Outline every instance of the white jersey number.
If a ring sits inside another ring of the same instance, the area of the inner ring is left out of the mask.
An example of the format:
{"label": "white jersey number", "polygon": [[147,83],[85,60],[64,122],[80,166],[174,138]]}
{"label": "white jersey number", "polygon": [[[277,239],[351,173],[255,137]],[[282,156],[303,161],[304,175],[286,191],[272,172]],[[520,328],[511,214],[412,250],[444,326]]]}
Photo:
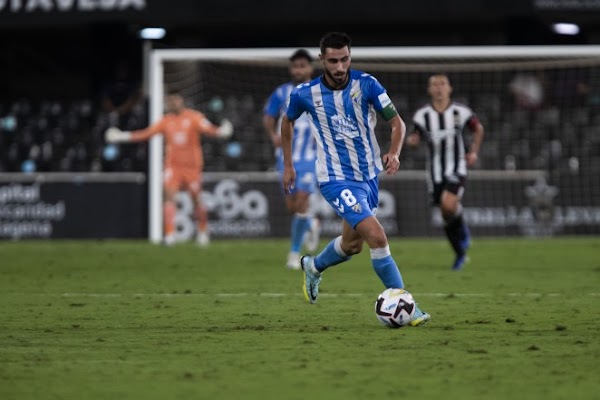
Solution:
{"label": "white jersey number", "polygon": [[344,203],[349,207],[351,207],[357,204],[357,199],[349,189],[343,189],[340,194],[340,198],[336,198],[333,202],[333,204],[340,212],[344,212],[345,207],[343,203]]}

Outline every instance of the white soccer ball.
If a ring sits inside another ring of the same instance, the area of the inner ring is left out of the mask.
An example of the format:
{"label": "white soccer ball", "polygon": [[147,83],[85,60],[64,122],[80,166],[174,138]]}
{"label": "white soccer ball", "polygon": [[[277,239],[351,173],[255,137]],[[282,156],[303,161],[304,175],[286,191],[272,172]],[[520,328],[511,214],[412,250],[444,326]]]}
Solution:
{"label": "white soccer ball", "polygon": [[411,294],[404,289],[394,288],[388,288],[379,295],[375,305],[375,312],[379,321],[386,326],[393,328],[399,328],[408,325],[413,317],[416,309],[416,303]]}

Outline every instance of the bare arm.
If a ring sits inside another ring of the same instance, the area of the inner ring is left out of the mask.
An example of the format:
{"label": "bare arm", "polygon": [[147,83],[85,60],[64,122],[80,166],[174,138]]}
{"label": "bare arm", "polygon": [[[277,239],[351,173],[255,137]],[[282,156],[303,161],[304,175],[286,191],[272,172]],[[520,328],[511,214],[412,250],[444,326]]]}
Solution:
{"label": "bare arm", "polygon": [[277,133],[276,129],[277,125],[277,122],[275,118],[269,115],[263,115],[263,125],[267,134],[268,134],[275,148],[281,146],[281,136]]}
{"label": "bare arm", "polygon": [[409,146],[414,147],[418,146],[420,143],[420,136],[417,132],[413,132],[409,134],[406,141]]}
{"label": "bare arm", "polygon": [[283,185],[285,193],[290,193],[291,189],[294,188],[296,175],[292,159],[292,150],[293,128],[293,122],[285,114],[282,119],[281,130],[281,145],[283,153],[284,172],[283,175]]}
{"label": "bare arm", "polygon": [[474,166],[478,159],[478,155],[483,140],[484,134],[484,129],[482,124],[478,120],[474,123],[472,134],[473,132],[473,139],[469,150],[465,157],[467,161],[468,166]]}
{"label": "bare arm", "polygon": [[393,175],[398,171],[400,164],[399,158],[405,137],[406,128],[404,123],[400,116],[397,115],[388,121],[391,128],[391,142],[389,152],[383,155],[383,160],[387,175]]}

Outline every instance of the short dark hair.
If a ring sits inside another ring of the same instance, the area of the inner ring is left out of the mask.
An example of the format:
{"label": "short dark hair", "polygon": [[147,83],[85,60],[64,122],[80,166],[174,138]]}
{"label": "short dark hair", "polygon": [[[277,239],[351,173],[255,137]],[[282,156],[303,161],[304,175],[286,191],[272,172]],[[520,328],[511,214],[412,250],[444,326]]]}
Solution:
{"label": "short dark hair", "polygon": [[296,60],[301,58],[305,59],[310,63],[314,60],[308,51],[304,49],[298,49],[290,56],[289,61],[292,62]]}
{"label": "short dark hair", "polygon": [[325,54],[326,48],[341,49],[346,46],[347,46],[350,51],[351,45],[351,38],[346,33],[342,32],[328,32],[321,38],[320,43],[320,48],[321,54]]}
{"label": "short dark hair", "polygon": [[450,77],[449,77],[448,73],[447,73],[443,71],[435,71],[429,75],[428,79],[435,76],[441,76],[446,77],[447,80],[450,81]]}

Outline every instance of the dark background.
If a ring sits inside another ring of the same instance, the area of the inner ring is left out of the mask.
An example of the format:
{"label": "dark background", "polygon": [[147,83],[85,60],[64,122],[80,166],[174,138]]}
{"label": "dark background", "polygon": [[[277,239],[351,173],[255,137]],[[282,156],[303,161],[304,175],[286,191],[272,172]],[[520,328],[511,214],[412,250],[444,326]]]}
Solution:
{"label": "dark background", "polygon": [[[332,30],[342,30],[351,34],[355,46],[502,45],[578,44],[600,44],[600,0],[507,0],[500,2],[477,0],[450,1],[426,0],[415,2],[370,1],[367,7],[360,1],[328,2],[309,0],[295,3],[269,0],[257,3],[238,0],[225,0],[214,2],[187,0],[0,0],[0,100],[8,101],[24,96],[31,99],[60,98],[94,98],[110,78],[119,62],[127,64],[135,79],[141,79],[142,42],[138,37],[139,29],[148,25],[167,28],[167,37],[152,43],[156,47],[172,48],[179,47],[314,47],[323,33]],[[574,22],[580,24],[581,32],[574,36],[560,36],[551,31],[552,22]]]}
{"label": "dark background", "polygon": [[[300,2],[223,0],[216,2],[185,0],[0,0],[0,172],[146,172],[148,163],[146,145],[107,146],[104,140],[104,130],[112,125],[128,131],[144,127],[148,123],[147,104],[143,95],[137,97],[142,80],[144,42],[137,34],[144,27],[166,28],[166,38],[150,42],[154,48],[200,48],[317,47],[320,38],[326,31],[345,31],[352,36],[354,46],[485,46],[600,44],[600,0],[507,0],[500,2],[480,0],[448,1],[437,0],[403,1],[365,1],[328,2],[309,0]],[[516,169],[548,170],[549,184],[560,189],[555,205],[580,207],[593,213],[598,199],[597,175],[600,170],[599,112],[600,86],[596,77],[583,77],[588,91],[580,98],[555,102],[553,80],[548,78],[548,100],[537,111],[517,110],[505,90],[496,88],[482,98],[498,99],[499,108],[485,106],[494,102],[483,102],[477,79],[468,83],[455,76],[463,94],[474,87],[472,100],[487,129],[483,169],[503,170],[508,156],[516,160]],[[146,235],[146,187],[119,189],[115,192],[90,190],[85,195],[113,210],[123,196],[130,201],[128,217],[132,231],[123,231],[120,222],[98,213],[107,229],[86,225],[87,199],[79,186],[73,185],[49,193],[70,196],[68,223],[56,223],[55,234],[61,237],[81,236],[136,237]],[[236,137],[244,150],[241,159],[228,155],[222,142],[204,142],[208,171],[265,171],[272,167],[272,149],[260,125],[260,106],[258,101],[249,109],[238,110],[230,103],[225,109],[238,118]],[[475,181],[467,196],[482,194],[503,202],[503,194],[510,194],[512,203],[522,207],[523,189],[484,191]],[[123,112],[106,106],[106,97],[120,99],[135,92],[136,106]],[[555,22],[578,23],[581,33],[571,36],[558,35],[550,29]],[[405,169],[423,169],[424,152],[412,152],[402,160]],[[597,229],[582,224],[558,227],[556,233],[597,233]],[[405,225],[413,235],[426,227],[427,213],[418,214],[421,222]],[[567,85],[582,77],[563,74],[554,70],[559,84]],[[407,113],[420,101],[418,95],[402,106]],[[415,183],[414,191],[422,192],[421,209],[426,210],[424,187]],[[416,79],[401,84],[408,89],[425,86]],[[466,201],[477,205],[480,198],[467,197]],[[514,226],[504,233],[515,234],[520,227]],[[484,227],[477,233],[497,233]],[[287,78],[287,71],[281,70],[282,80]],[[204,110],[208,103],[199,98]],[[403,80],[416,75],[404,74]],[[119,69],[126,76],[116,76]],[[490,204],[489,197],[480,197]]]}

